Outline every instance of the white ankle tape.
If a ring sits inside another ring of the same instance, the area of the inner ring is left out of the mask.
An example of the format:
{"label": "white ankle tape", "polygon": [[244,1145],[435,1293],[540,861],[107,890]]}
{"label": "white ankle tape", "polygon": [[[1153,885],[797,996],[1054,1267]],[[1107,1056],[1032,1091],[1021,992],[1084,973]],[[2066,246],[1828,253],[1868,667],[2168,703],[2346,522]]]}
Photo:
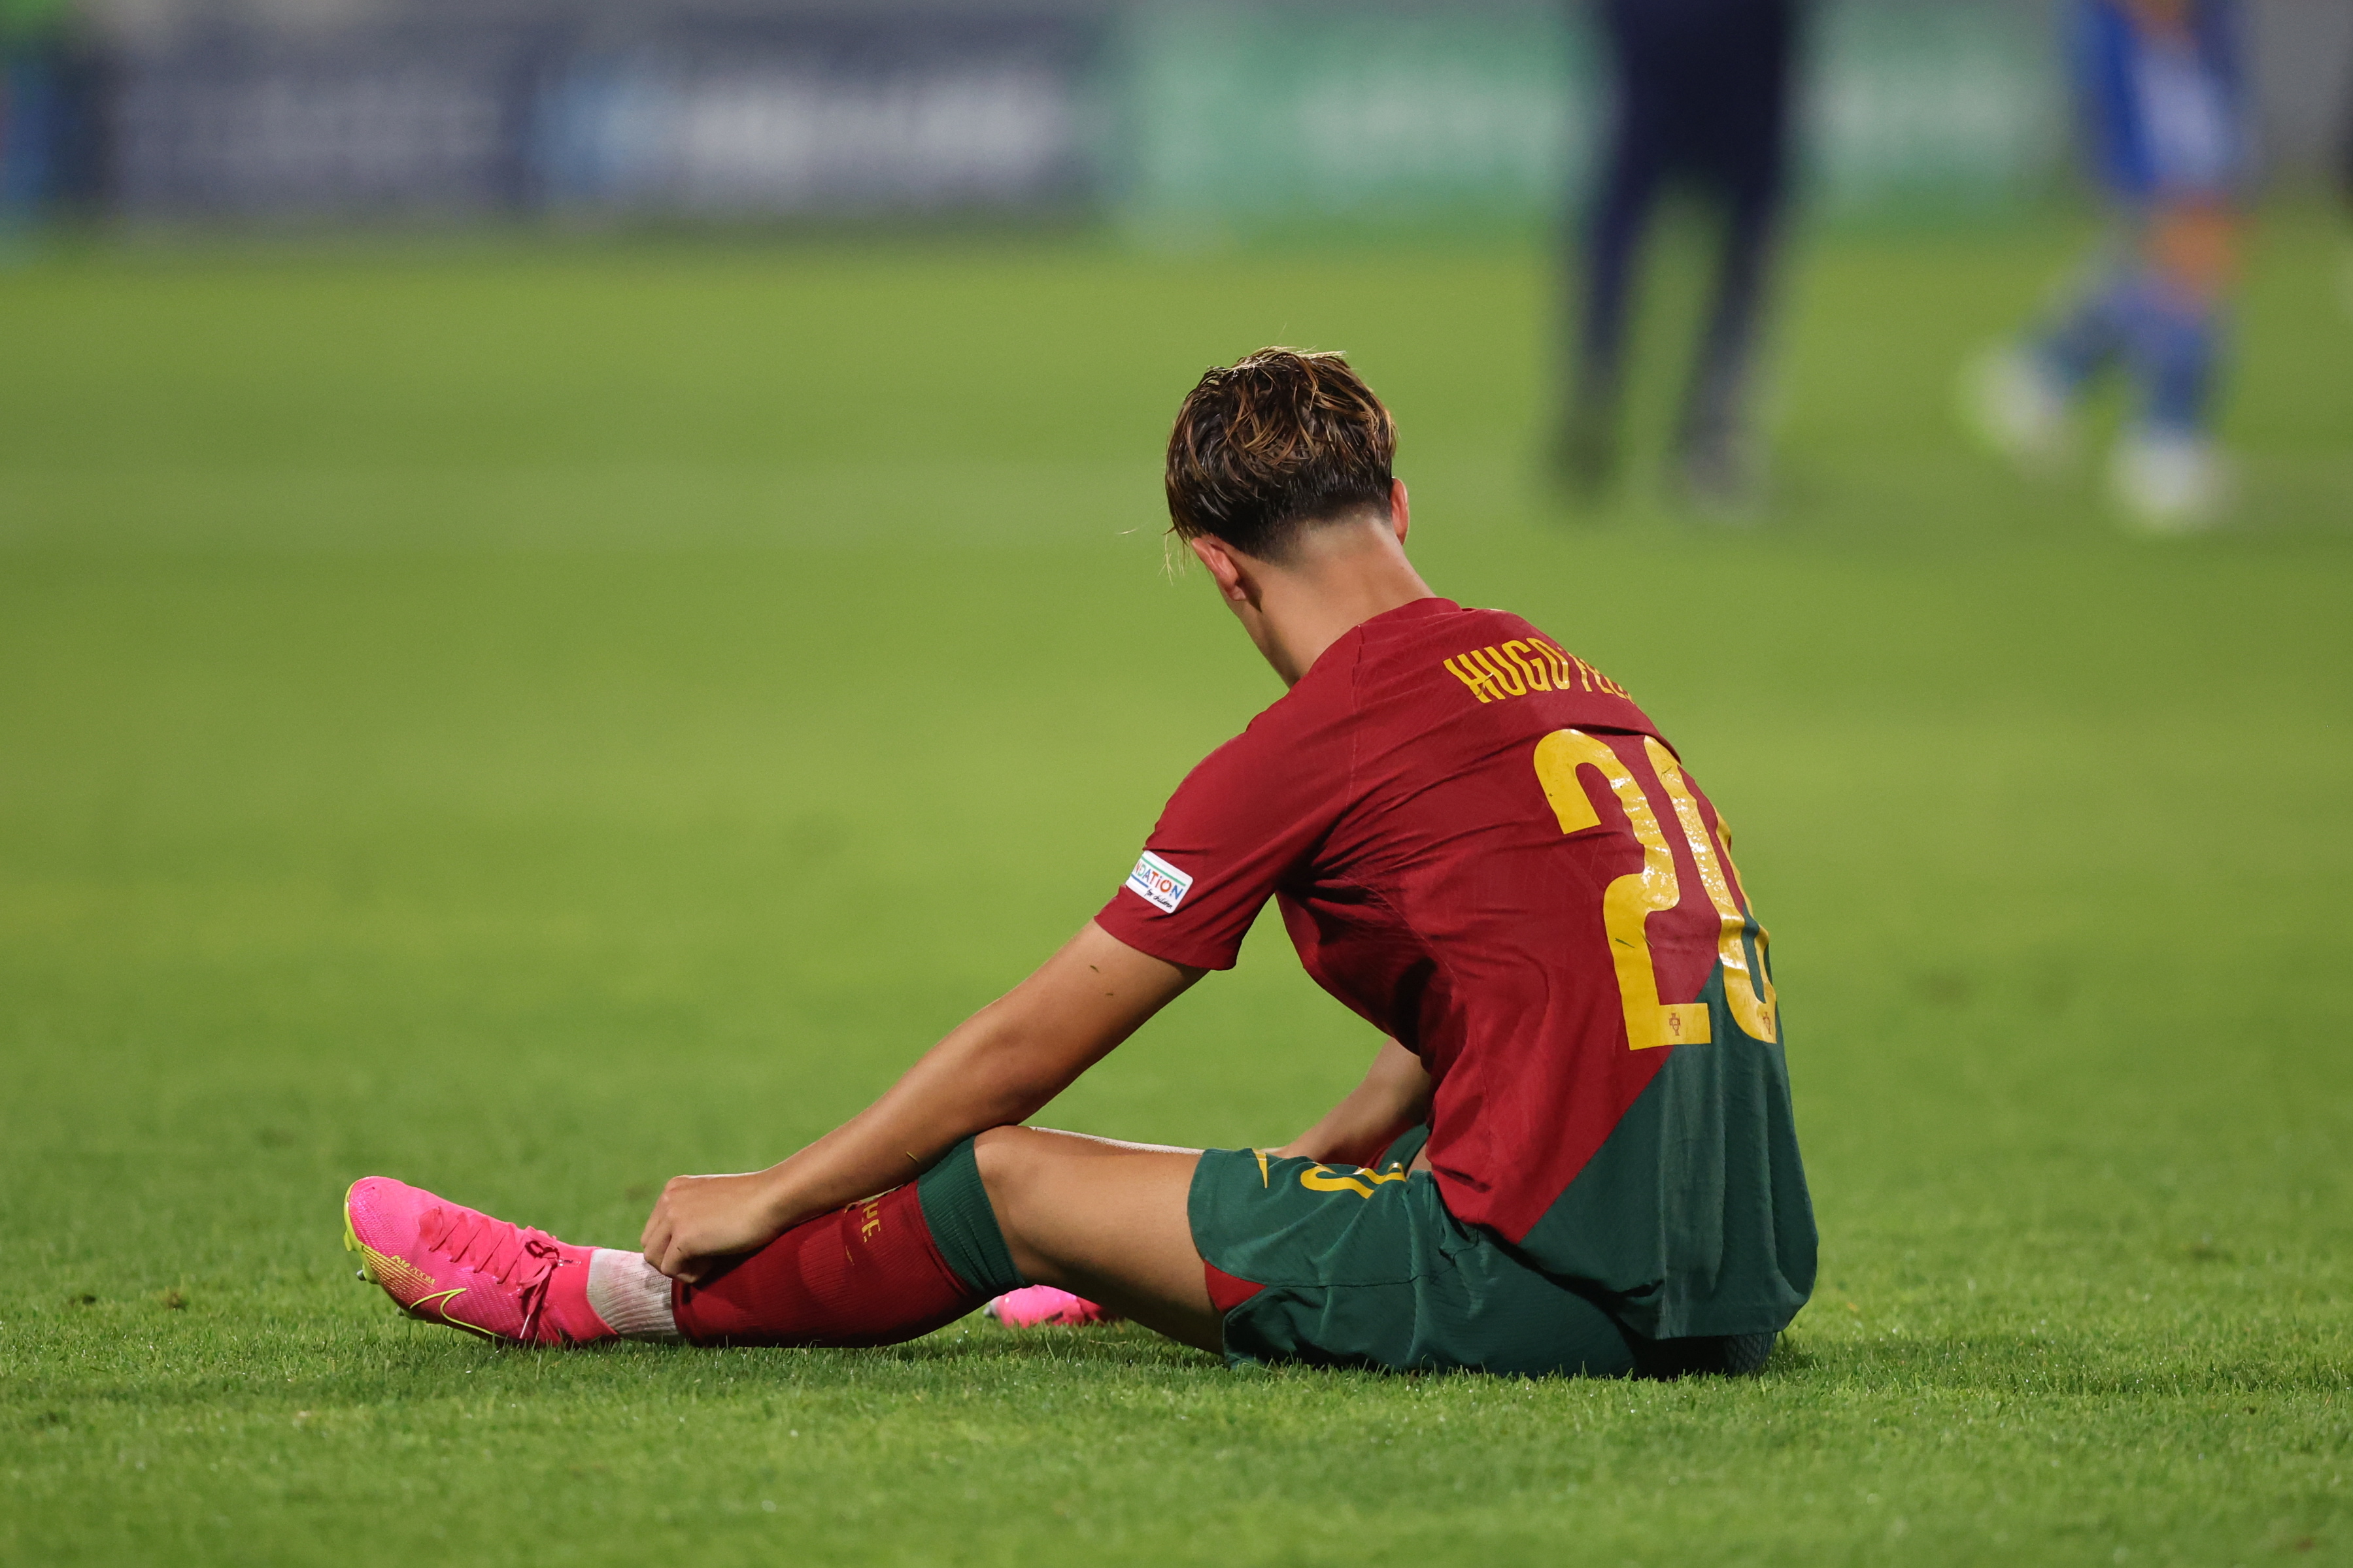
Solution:
{"label": "white ankle tape", "polygon": [[592,1252],[586,1284],[588,1306],[618,1335],[635,1339],[675,1339],[679,1337],[671,1305],[671,1282],[637,1253],[598,1247]]}

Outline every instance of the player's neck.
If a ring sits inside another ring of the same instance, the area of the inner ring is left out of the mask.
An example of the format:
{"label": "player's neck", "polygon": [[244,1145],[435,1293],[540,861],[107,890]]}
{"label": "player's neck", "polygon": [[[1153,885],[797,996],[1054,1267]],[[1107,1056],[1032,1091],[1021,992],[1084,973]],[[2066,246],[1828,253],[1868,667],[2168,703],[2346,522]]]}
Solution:
{"label": "player's neck", "polygon": [[1281,567],[1260,569],[1256,577],[1254,642],[1287,686],[1295,684],[1332,644],[1359,625],[1387,612],[1433,595],[1396,540],[1385,528],[1322,530],[1303,544],[1296,557]]}

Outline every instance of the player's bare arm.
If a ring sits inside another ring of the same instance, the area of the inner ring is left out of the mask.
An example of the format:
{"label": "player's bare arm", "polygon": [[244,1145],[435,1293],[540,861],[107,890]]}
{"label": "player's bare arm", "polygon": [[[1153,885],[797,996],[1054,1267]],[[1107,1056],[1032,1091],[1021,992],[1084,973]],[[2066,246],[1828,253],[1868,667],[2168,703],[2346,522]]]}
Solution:
{"label": "player's bare arm", "polygon": [[1367,1166],[1401,1136],[1426,1122],[1430,1110],[1431,1082],[1419,1058],[1392,1039],[1385,1040],[1361,1082],[1311,1128],[1274,1152],[1334,1163]]}
{"label": "player's bare arm", "polygon": [[1021,1124],[1199,978],[1202,971],[1169,963],[1125,946],[1091,921],[1034,973],[947,1035],[867,1110],[765,1172],[673,1178],[666,1186],[644,1227],[640,1244],[646,1259],[668,1276],[692,1280],[708,1272],[713,1259],[751,1252],[811,1215],[904,1183],[931,1166],[958,1141],[996,1127]]}

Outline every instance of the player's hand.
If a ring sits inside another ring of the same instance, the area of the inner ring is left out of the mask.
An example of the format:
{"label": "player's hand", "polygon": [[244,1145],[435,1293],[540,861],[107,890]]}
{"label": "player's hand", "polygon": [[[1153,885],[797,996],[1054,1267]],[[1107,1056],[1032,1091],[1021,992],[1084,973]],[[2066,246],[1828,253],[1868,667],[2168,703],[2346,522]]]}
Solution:
{"label": "player's hand", "polygon": [[667,1183],[642,1231],[641,1247],[647,1261],[668,1277],[699,1282],[722,1259],[757,1249],[781,1234],[785,1226],[776,1217],[772,1172],[674,1177]]}

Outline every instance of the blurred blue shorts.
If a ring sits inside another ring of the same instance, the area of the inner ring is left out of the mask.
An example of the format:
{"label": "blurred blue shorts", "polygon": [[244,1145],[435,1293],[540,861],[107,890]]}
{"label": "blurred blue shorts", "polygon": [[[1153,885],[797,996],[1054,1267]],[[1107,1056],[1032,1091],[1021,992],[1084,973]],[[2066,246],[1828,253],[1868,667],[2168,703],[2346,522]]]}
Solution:
{"label": "blurred blue shorts", "polygon": [[2237,7],[2232,0],[2191,0],[2187,35],[2166,36],[2146,27],[2122,0],[2075,0],[2070,53],[2077,108],[2093,151],[2094,173],[2110,196],[2135,206],[2175,200],[2226,199],[2238,192],[2249,176],[2253,161],[2249,108],[2237,49]]}

